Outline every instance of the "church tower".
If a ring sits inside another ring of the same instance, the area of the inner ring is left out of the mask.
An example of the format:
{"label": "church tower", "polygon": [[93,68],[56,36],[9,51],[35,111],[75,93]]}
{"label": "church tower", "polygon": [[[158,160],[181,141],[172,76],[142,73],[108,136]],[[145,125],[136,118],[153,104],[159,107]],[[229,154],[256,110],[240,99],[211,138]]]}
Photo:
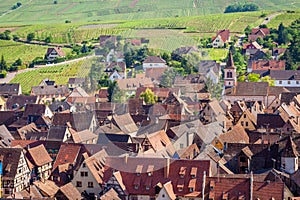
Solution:
{"label": "church tower", "polygon": [[235,67],[231,51],[229,53],[228,60],[224,69],[224,84],[225,88],[235,87],[233,86],[235,86],[237,81],[236,74],[236,67]]}

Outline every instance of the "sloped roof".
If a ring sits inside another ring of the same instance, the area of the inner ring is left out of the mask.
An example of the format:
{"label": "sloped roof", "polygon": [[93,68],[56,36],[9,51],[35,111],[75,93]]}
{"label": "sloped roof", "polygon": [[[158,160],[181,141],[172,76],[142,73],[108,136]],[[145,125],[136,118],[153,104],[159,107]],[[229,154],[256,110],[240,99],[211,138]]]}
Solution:
{"label": "sloped roof", "polygon": [[60,47],[56,47],[52,48],[48,48],[47,51],[46,56],[48,56],[53,50],[56,51],[59,56],[64,57],[65,55],[65,54]]}
{"label": "sloped roof", "polygon": [[75,132],[71,132],[74,143],[80,143],[94,139],[98,138],[97,137],[97,135],[90,131],[86,129],[87,130],[84,130],[79,132],[73,131]]}
{"label": "sloped roof", "polygon": [[59,189],[65,196],[66,197],[69,199],[75,200],[79,200],[82,199],[81,196],[80,192],[77,189],[71,182],[69,183],[64,185],[59,188]]}
{"label": "sloped roof", "polygon": [[258,34],[260,32],[264,34],[265,35],[271,34],[270,33],[270,29],[268,28],[252,28],[251,33],[252,34]]}
{"label": "sloped roof", "polygon": [[73,165],[74,166],[77,160],[80,155],[79,156],[81,149],[81,145],[77,144],[63,143],[60,147],[54,163],[53,166],[53,171],[60,165],[66,164],[68,163]]}
{"label": "sloped roof", "polygon": [[122,90],[135,90],[139,87],[154,87],[154,85],[151,79],[152,78],[139,77],[135,77],[137,78],[120,79],[117,80],[117,83],[121,91]]}
{"label": "sloped roof", "polygon": [[98,137],[98,142],[96,143],[101,144],[106,144],[110,142],[121,142],[126,143],[131,139],[130,135],[124,134],[99,134]]}
{"label": "sloped roof", "polygon": [[[240,178],[232,177],[233,178],[227,177],[207,177],[206,180],[205,191],[206,195],[207,195],[205,199],[208,199],[208,194],[214,195],[214,199],[224,199],[225,194],[229,199],[237,199],[241,198],[250,199],[250,178],[246,177],[238,177]],[[259,181],[253,180],[253,199],[283,199],[284,182],[280,182],[266,181]],[[211,190],[211,185],[213,185],[213,190]]]}
{"label": "sloped roof", "polygon": [[216,37],[220,36],[220,37],[224,43],[225,42],[228,41],[230,36],[230,31],[228,30],[220,30],[217,32],[217,36],[213,38],[213,41]]}
{"label": "sloped roof", "polygon": [[227,132],[220,135],[219,138],[224,144],[224,142],[228,143],[230,142],[233,143],[249,143],[249,137],[243,126],[239,125],[241,124],[235,124],[237,125],[233,126],[231,130]]}
{"label": "sloped roof", "polygon": [[106,160],[107,154],[105,150],[102,150],[100,151],[88,158],[84,161],[86,165],[89,169],[98,183],[101,184],[103,183],[104,170],[104,166],[106,162]]}
{"label": "sloped roof", "polygon": [[30,161],[33,161],[36,166],[42,166],[51,162],[52,162],[52,160],[44,146],[44,145],[41,144],[41,145],[31,148],[28,149],[28,151],[30,155]]}
{"label": "sloped roof", "polygon": [[166,67],[159,67],[155,68],[146,68],[145,75],[146,78],[151,78],[153,80],[160,81],[163,74],[168,68]]}
{"label": "sloped roof", "polygon": [[18,95],[20,87],[21,87],[19,83],[15,84],[17,83],[1,83],[0,86],[0,95]]}
{"label": "sloped roof", "polygon": [[40,181],[36,181],[32,183],[40,190],[44,193],[48,195],[50,197],[54,197],[57,192],[58,192],[59,188],[53,181],[49,180],[45,180],[44,182]]}
{"label": "sloped roof", "polygon": [[27,117],[30,115],[36,115],[41,116],[45,113],[46,107],[46,105],[42,104],[26,104],[24,114],[24,115],[22,116]]}
{"label": "sloped roof", "polygon": [[92,112],[88,112],[79,112],[73,113],[69,112],[65,113],[55,113],[53,117],[53,122],[52,120],[53,125],[58,126],[66,126],[68,122],[69,123],[70,123],[73,129],[77,131],[81,131],[90,128],[91,122],[94,115],[94,113]]}
{"label": "sloped roof", "polygon": [[87,80],[84,78],[69,78],[68,83],[69,84],[81,84],[85,82]]}
{"label": "sloped roof", "polygon": [[[119,170],[122,178],[122,181],[129,195],[146,195],[155,196],[155,186],[159,184],[164,184],[171,181],[173,188],[174,194],[180,196],[186,196],[190,194],[189,185],[190,181],[194,180],[195,185],[191,184],[190,187],[194,187],[194,191],[197,192],[197,197],[201,196],[203,177],[203,173],[205,170],[208,175],[210,171],[210,162],[207,160],[181,160],[161,158],[127,157],[107,157],[106,162],[106,166],[109,167],[106,174],[110,177],[109,171]],[[185,168],[185,173],[182,179],[180,176],[181,168]],[[196,169],[195,178],[192,178],[191,175],[192,168]],[[140,176],[138,176],[136,171],[138,166],[140,171]],[[182,192],[179,188],[178,185],[182,185]],[[148,176],[148,172],[152,172],[150,177]],[[134,185],[138,185],[138,189],[135,189]],[[149,189],[146,189],[146,186],[149,186]]]}
{"label": "sloped roof", "polygon": [[281,156],[284,157],[298,157],[299,155],[299,154],[296,149],[297,146],[296,145],[293,141],[291,137],[288,137],[288,139],[285,147],[282,151],[282,152]]}
{"label": "sloped roof", "polygon": [[226,65],[224,69],[235,69],[236,68],[234,64],[233,55],[232,57],[232,53],[230,50],[228,57]]}
{"label": "sloped roof", "polygon": [[31,94],[36,95],[60,95],[65,96],[69,94],[69,87],[68,89],[67,85],[49,85],[47,86],[33,86],[31,90]]}
{"label": "sloped roof", "polygon": [[266,96],[268,93],[269,83],[265,82],[238,82],[238,83],[234,88],[230,88],[232,89],[230,93],[231,94],[226,94],[229,96]]}
{"label": "sloped roof", "polygon": [[138,128],[131,117],[129,113],[125,113],[127,114],[119,115],[113,115],[113,120],[116,125],[126,134],[134,133],[137,132]]}
{"label": "sloped roof", "polygon": [[18,148],[0,148],[0,158],[2,162],[3,171],[3,175],[2,179],[5,180],[12,180],[14,179],[16,174],[17,174],[17,169],[22,151],[24,149]]}
{"label": "sloped roof", "polygon": [[159,56],[149,56],[142,62],[145,63],[162,63],[166,64],[166,61],[164,60]]}
{"label": "sloped roof", "polygon": [[118,193],[114,190],[116,189],[112,188],[110,189],[104,194],[100,197],[100,200],[122,200],[118,197]]}
{"label": "sloped roof", "polygon": [[[275,70],[284,70],[279,72],[276,74],[281,73],[285,73],[285,60],[254,60],[256,61],[251,61],[251,66],[253,71],[258,70],[271,70],[273,72]],[[286,70],[289,71],[293,71],[291,70]]]}
{"label": "sloped roof", "polygon": [[269,128],[280,128],[284,126],[285,122],[280,115],[276,114],[257,114],[257,126],[258,128],[262,127]]}
{"label": "sloped roof", "polygon": [[51,126],[48,132],[47,139],[47,140],[51,140],[62,141],[64,137],[67,130],[67,127],[65,126]]}
{"label": "sloped roof", "polygon": [[11,141],[15,139],[14,138],[8,130],[5,125],[1,125],[0,128],[0,147],[9,147],[11,145]]}
{"label": "sloped roof", "polygon": [[6,103],[6,107],[10,110],[22,108],[27,104],[32,104],[37,103],[37,96],[33,96],[19,95],[16,95],[9,97]]}

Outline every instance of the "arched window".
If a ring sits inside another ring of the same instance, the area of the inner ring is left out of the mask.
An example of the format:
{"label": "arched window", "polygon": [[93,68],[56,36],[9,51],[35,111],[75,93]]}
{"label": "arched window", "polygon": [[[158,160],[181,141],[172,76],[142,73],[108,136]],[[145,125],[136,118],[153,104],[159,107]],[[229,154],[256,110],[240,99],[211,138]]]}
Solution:
{"label": "arched window", "polygon": [[227,78],[232,78],[232,72],[227,72]]}

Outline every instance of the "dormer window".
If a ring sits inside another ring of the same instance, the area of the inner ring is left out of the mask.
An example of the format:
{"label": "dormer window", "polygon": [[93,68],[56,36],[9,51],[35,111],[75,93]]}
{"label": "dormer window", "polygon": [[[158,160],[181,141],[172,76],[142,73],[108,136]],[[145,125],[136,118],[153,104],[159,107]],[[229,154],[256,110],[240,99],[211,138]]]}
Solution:
{"label": "dormer window", "polygon": [[136,190],[140,188],[139,187],[138,185],[134,185],[134,187]]}
{"label": "dormer window", "polygon": [[189,191],[192,192],[194,191],[194,188],[191,187],[190,189],[189,187]]}
{"label": "dormer window", "polygon": [[150,187],[148,186],[146,186],[146,190],[150,190]]}
{"label": "dormer window", "polygon": [[191,172],[190,174],[192,178],[195,178],[197,173],[197,168],[196,167],[192,167]]}
{"label": "dormer window", "polygon": [[136,169],[137,176],[140,176],[142,172],[143,165],[138,165]]}
{"label": "dormer window", "polygon": [[180,177],[183,178],[186,172],[186,167],[181,167],[179,173]]}
{"label": "dormer window", "polygon": [[214,181],[210,181],[210,188],[211,192],[213,189],[214,191],[215,183]]}

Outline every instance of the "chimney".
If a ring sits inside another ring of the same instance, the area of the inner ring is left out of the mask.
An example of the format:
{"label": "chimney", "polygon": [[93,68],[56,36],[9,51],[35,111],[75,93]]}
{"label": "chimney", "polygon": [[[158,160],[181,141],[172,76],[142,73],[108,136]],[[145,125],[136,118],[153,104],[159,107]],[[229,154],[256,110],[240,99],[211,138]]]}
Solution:
{"label": "chimney", "polygon": [[165,171],[165,178],[168,178],[169,177],[170,167],[170,158],[166,158],[166,162]]}
{"label": "chimney", "polygon": [[253,173],[251,170],[250,177],[250,200],[253,200]]}
{"label": "chimney", "polygon": [[124,161],[126,165],[128,163],[128,159],[129,155],[126,153],[124,157]]}
{"label": "chimney", "polygon": [[202,199],[205,199],[205,192],[206,178],[206,171],[204,171],[203,174],[203,178],[202,191]]}

